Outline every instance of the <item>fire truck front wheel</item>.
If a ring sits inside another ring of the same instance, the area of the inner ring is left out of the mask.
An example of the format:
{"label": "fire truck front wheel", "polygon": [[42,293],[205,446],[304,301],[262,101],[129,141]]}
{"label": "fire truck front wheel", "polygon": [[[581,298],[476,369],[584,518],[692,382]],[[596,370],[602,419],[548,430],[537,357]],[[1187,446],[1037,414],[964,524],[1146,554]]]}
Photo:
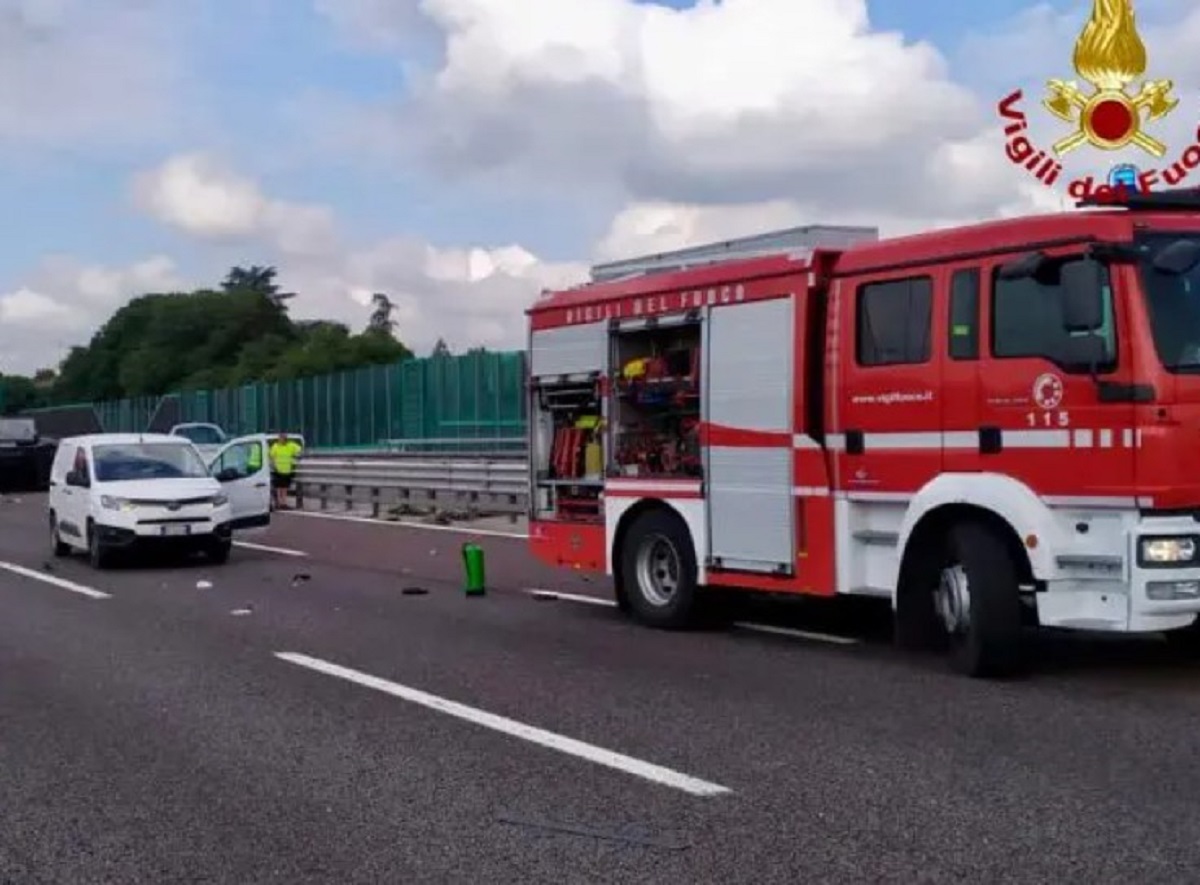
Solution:
{"label": "fire truck front wheel", "polygon": [[951,528],[934,596],[934,609],[948,636],[951,661],[956,670],[973,677],[1003,677],[1017,674],[1023,668],[1021,607],[1017,569],[1005,541],[989,526],[975,522],[967,522]]}
{"label": "fire truck front wheel", "polygon": [[650,626],[665,628],[678,628],[686,626],[692,621],[696,606],[697,586],[697,565],[691,537],[686,525],[674,514],[662,509],[652,509],[637,516],[625,535],[620,557],[622,585],[632,613],[638,620]]}

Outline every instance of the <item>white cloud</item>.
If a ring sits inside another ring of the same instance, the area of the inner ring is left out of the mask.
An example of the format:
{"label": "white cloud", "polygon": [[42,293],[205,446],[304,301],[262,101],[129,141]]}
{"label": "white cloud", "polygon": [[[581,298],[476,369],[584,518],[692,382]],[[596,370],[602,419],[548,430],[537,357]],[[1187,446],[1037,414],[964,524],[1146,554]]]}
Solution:
{"label": "white cloud", "polygon": [[[443,336],[454,345],[522,346],[525,309],[542,287],[570,285],[586,277],[586,260],[623,257],[800,224],[867,224],[895,234],[1032,211],[1058,211],[1067,204],[1006,161],[995,102],[1013,87],[1025,87],[1027,110],[1035,111],[1047,76],[1070,76],[1070,47],[1082,22],[1043,3],[962,47],[960,82],[935,47],[871,27],[864,0],[704,0],[684,11],[628,0],[311,0],[358,48],[391,53],[404,71],[404,88],[388,106],[312,103],[308,147],[317,141],[393,154],[397,162],[416,156],[460,190],[481,182],[517,193],[551,193],[565,212],[623,206],[595,244],[579,244],[577,262],[550,263],[500,230],[486,243],[439,247],[413,232],[356,243],[329,207],[265,191],[261,182],[209,152],[180,153],[138,176],[131,191],[138,207],[165,225],[208,246],[238,244],[279,265],[284,285],[301,293],[289,308],[299,318],[329,316],[362,327],[372,291],[386,291],[396,303],[401,336],[421,351]],[[1172,76],[1184,103],[1163,129],[1174,143],[1196,127],[1186,96],[1200,75],[1192,46],[1200,37],[1200,12],[1178,0],[1147,0],[1140,20],[1151,51],[1151,76]],[[56,286],[34,277],[16,286],[2,309],[14,316],[51,315],[67,326],[80,312],[62,314],[33,295],[64,303],[100,303],[125,284],[124,269],[79,271]],[[1031,133],[1040,144],[1052,142],[1061,128],[1038,112]],[[1089,162],[1101,170],[1114,158],[1093,155]],[[211,278],[219,278],[225,263],[214,259]]]}
{"label": "white cloud", "polygon": [[[419,152],[435,169],[457,180],[469,175],[510,187],[559,189],[568,182],[576,194],[617,193],[637,202],[740,204],[785,200],[865,210],[904,207],[912,216],[991,211],[998,191],[1014,192],[1016,177],[992,140],[982,149],[990,105],[951,80],[944,59],[932,46],[871,29],[864,0],[726,0],[682,10],[624,0],[525,0],[521,4],[476,0],[422,0],[419,7],[442,33],[443,55],[406,104],[342,117],[348,141]],[[390,4],[396,21],[407,20],[418,5],[412,0]],[[370,19],[378,27],[385,10],[377,6]]]}
{"label": "white cloud", "polygon": [[8,292],[0,292],[0,351],[5,357],[0,371],[10,373],[31,373],[41,368],[56,366],[69,346],[86,343],[98,328],[115,310],[132,297],[147,293],[185,290],[190,287],[179,274],[173,259],[159,255],[121,267],[83,264],[66,257],[48,258],[20,285]]}
{"label": "white cloud", "polygon": [[201,240],[252,245],[279,263],[281,285],[300,294],[288,307],[295,318],[332,318],[358,329],[365,324],[371,292],[385,291],[397,305],[395,316],[402,340],[419,351],[431,348],[440,336],[456,348],[482,344],[495,348],[523,346],[523,311],[543,286],[569,285],[587,275],[585,266],[547,264],[520,246],[438,248],[416,237],[395,236],[370,245],[346,246],[330,208],[268,196],[256,181],[198,152],[174,157],[134,178],[132,189],[136,204],[158,221]]}
{"label": "white cloud", "polygon": [[[845,211],[881,218],[977,220],[1014,205],[1032,209],[1046,202],[1026,173],[1006,160],[996,104],[1008,91],[1022,86],[1036,144],[1047,147],[1068,132],[1039,107],[1047,77],[1072,77],[1071,55],[1088,3],[1065,12],[1043,1],[957,48],[954,72],[934,47],[871,27],[865,0],[703,0],[684,10],[630,0],[525,0],[521,4],[478,0],[360,0],[335,12],[329,2],[318,3],[342,29],[403,34],[419,12],[435,27],[441,52],[421,76],[409,79],[409,96],[380,106],[336,105],[327,94],[308,107],[316,119],[341,121],[320,135],[350,148],[400,158],[419,157],[449,182],[474,181],[511,191],[569,192],[580,200],[731,207],[789,202],[814,210],[813,223]],[[1132,161],[1144,168],[1168,165],[1195,138],[1197,117],[1187,96],[1200,78],[1200,9],[1182,0],[1146,0],[1137,4],[1139,26],[1150,51],[1150,77],[1173,78],[1182,106],[1153,130],[1170,148],[1160,162],[1133,148],[1115,155],[1085,150],[1069,156],[1066,176],[1103,175],[1114,162]]]}
{"label": "white cloud", "polygon": [[186,126],[185,116],[195,116],[180,99],[183,89],[179,18],[174,5],[132,0],[6,0],[0,7],[0,147],[78,147],[82,144],[129,145],[165,135]]}
{"label": "white cloud", "polygon": [[267,198],[256,182],[234,172],[214,158],[201,153],[189,153],[172,157],[156,167],[136,176],[131,190],[138,206],[162,223],[199,238],[217,241],[261,238],[288,255],[327,251],[337,245],[332,214],[324,207]]}

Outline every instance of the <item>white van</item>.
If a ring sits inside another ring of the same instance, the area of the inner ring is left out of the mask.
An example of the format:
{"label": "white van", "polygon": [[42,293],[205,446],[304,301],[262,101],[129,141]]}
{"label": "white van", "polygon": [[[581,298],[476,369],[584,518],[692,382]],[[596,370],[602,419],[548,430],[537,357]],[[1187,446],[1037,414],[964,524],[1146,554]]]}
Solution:
{"label": "white van", "polygon": [[207,459],[215,456],[229,440],[224,430],[216,424],[199,422],[176,424],[167,432],[171,435],[183,437],[188,439],[195,445],[201,456]]}
{"label": "white van", "polygon": [[269,462],[264,434],[231,439],[207,463],[193,443],[183,437],[160,434],[100,434],[61,439],[51,469],[48,506],[51,543],[54,554],[62,557],[76,550],[87,552],[94,568],[108,567],[115,552],[132,551],[152,545],[164,545],[184,551],[201,551],[220,564],[229,558],[234,530],[268,526],[270,521]]}

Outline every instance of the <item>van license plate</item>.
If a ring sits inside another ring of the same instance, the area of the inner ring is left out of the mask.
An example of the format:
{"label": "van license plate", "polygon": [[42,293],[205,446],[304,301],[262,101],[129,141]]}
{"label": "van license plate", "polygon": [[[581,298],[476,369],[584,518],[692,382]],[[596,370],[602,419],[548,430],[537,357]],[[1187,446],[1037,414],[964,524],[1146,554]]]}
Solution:
{"label": "van license plate", "polygon": [[185,536],[191,534],[192,525],[184,524],[169,524],[160,526],[160,534],[164,536]]}

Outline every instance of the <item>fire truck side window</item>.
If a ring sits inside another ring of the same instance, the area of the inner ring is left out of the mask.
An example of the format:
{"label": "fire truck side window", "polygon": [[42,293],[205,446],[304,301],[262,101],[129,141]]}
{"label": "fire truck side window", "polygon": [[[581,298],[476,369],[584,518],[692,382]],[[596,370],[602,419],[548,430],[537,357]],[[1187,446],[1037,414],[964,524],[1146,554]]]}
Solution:
{"label": "fire truck side window", "polygon": [[951,283],[950,317],[948,351],[951,358],[955,360],[977,360],[979,355],[979,305],[980,273],[977,268],[956,271],[953,275]]}
{"label": "fire truck side window", "polygon": [[[1070,334],[1063,328],[1061,275],[1054,273],[1049,278],[993,279],[992,316],[992,356],[1000,358],[1043,358],[1060,366],[1066,371],[1073,371],[1065,365],[1065,347]],[[1102,288],[1104,321],[1097,333],[1105,343],[1106,362],[1096,369],[1103,372],[1112,371],[1115,367],[1117,349],[1111,283],[1105,267]]]}
{"label": "fire truck side window", "polygon": [[857,292],[856,347],[857,362],[863,366],[882,366],[926,363],[931,357],[932,280],[927,276],[863,284]]}

